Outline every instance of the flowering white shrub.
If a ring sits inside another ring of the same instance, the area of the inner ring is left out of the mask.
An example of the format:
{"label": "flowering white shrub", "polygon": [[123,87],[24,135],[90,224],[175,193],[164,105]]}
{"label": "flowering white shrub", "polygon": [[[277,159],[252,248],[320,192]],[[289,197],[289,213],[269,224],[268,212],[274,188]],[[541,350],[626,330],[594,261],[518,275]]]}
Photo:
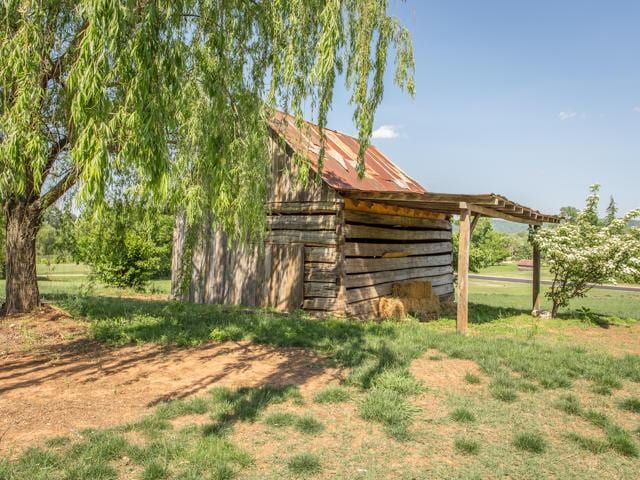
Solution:
{"label": "flowering white shrub", "polygon": [[533,241],[538,245],[548,264],[553,278],[553,283],[546,295],[553,303],[552,316],[556,318],[559,308],[568,306],[570,299],[584,296],[596,284],[611,284],[621,277],[635,277],[640,275],[640,227],[629,227],[629,220],[640,216],[640,209],[633,210],[621,218],[613,219],[607,226],[598,220],[599,185],[593,185],[587,198],[585,209],[580,211],[575,221],[562,223],[555,228],[542,229],[533,237]]}

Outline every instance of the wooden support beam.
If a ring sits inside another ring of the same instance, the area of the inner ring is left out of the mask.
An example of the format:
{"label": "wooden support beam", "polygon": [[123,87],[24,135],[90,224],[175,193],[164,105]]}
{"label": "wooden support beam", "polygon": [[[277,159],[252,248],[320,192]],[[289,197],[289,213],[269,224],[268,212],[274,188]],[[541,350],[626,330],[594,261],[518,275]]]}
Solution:
{"label": "wooden support beam", "polygon": [[475,228],[481,215],[476,213],[473,217],[473,219],[471,225],[471,235],[472,235]]}
{"label": "wooden support beam", "polygon": [[[525,218],[519,217],[502,212],[495,209],[486,207],[480,205],[472,204],[467,206],[471,212],[478,213],[488,217],[494,218],[498,218],[513,222],[534,225],[540,225],[542,221],[538,221],[536,217],[527,217]],[[465,203],[461,203],[461,205],[468,205]]]}
{"label": "wooden support beam", "polygon": [[458,295],[457,314],[456,329],[459,333],[466,334],[468,322],[468,281],[471,232],[471,218],[472,212],[467,204],[461,203],[459,230],[458,274]]}
{"label": "wooden support beam", "polygon": [[[537,316],[540,310],[540,295],[541,273],[541,259],[540,250],[538,246],[534,242],[533,249],[533,268],[532,291],[532,312],[534,316]],[[540,226],[534,226],[534,230],[537,232]]]}

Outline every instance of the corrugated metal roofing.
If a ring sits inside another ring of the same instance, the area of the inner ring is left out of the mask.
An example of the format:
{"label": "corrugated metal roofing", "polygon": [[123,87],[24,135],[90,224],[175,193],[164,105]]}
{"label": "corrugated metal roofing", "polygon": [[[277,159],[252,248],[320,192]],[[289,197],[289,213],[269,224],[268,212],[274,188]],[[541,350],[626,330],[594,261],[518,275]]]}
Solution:
{"label": "corrugated metal roofing", "polygon": [[[356,199],[381,201],[398,205],[415,207],[443,213],[459,214],[461,202],[486,207],[482,215],[534,224],[545,223],[557,223],[561,220],[558,216],[545,214],[512,201],[503,196],[491,193],[476,195],[427,192],[419,183],[410,177],[374,146],[370,145],[365,153],[364,159],[366,168],[364,178],[359,178],[356,167],[359,148],[358,140],[346,134],[325,128],[325,155],[322,170],[322,178],[331,187],[349,197]],[[306,121],[298,128],[293,117],[282,112],[276,112],[270,123],[272,129],[295,151],[306,156],[315,171],[319,170],[320,135],[318,126]]]}
{"label": "corrugated metal roofing", "polygon": [[[325,128],[325,155],[323,160],[322,173],[323,180],[332,187],[338,190],[359,190],[377,192],[406,192],[423,193],[427,191],[416,181],[410,177],[374,146],[370,145],[364,155],[365,168],[365,175],[360,179],[356,168],[359,148],[358,140],[346,134]],[[271,126],[286,142],[293,149],[299,153],[305,155],[316,172],[318,168],[320,146],[320,135],[318,126],[306,121],[301,128],[297,127],[293,117],[282,112],[275,112],[275,119],[271,121]]]}

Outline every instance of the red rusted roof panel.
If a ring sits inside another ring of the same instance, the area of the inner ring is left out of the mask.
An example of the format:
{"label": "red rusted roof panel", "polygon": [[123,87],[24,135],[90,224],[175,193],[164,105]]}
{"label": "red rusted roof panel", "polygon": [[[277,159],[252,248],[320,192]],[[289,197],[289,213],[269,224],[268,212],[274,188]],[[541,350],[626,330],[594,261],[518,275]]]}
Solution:
{"label": "red rusted roof panel", "polygon": [[[370,145],[365,153],[364,159],[366,168],[363,178],[359,178],[356,167],[359,149],[359,144],[358,140],[346,134],[325,128],[325,153],[322,169],[322,177],[325,182],[332,187],[339,190],[359,190],[377,192],[404,192],[425,193],[426,191],[420,184],[410,177],[374,146]],[[301,128],[297,127],[293,117],[282,112],[275,112],[275,118],[271,122],[272,129],[280,135],[292,149],[306,156],[315,171],[319,170],[320,135],[318,126],[306,121]]]}

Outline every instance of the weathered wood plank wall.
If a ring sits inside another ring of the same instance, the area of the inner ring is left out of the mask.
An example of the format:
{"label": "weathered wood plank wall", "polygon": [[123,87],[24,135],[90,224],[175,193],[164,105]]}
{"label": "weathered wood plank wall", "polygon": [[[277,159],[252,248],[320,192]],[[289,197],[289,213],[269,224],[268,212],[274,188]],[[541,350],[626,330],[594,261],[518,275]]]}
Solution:
{"label": "weathered wood plank wall", "polygon": [[357,316],[377,315],[379,297],[391,295],[393,283],[416,280],[430,281],[436,294],[442,298],[449,298],[453,292],[452,246],[451,221],[445,216],[408,208],[391,208],[371,202],[366,204],[346,199],[345,222],[345,278],[347,305],[347,314]]}
{"label": "weathered wood plank wall", "polygon": [[311,174],[307,184],[296,183],[297,171],[286,148],[274,141],[272,145],[272,176],[267,201],[269,231],[263,244],[250,246],[230,243],[226,235],[216,230],[210,221],[202,225],[191,258],[192,273],[189,290],[180,296],[178,275],[185,243],[185,218],[177,217],[174,233],[174,251],[172,261],[172,293],[177,297],[200,303],[242,304],[249,306],[266,306],[289,311],[299,308],[318,314],[330,313],[363,316],[375,314],[379,298],[390,294],[394,283],[411,280],[430,280],[437,294],[444,298],[453,294],[451,223],[445,215],[417,209],[346,199]]}
{"label": "weathered wood plank wall", "polygon": [[187,292],[180,293],[179,266],[183,260],[186,226],[183,217],[178,217],[174,231],[174,252],[172,260],[172,290],[174,297],[200,303],[242,304],[249,306],[265,306],[288,311],[303,308],[312,311],[334,311],[341,306],[343,312],[345,302],[335,301],[343,287],[338,280],[338,265],[341,257],[338,253],[338,241],[343,242],[342,223],[338,225],[339,214],[342,210],[343,198],[325,184],[318,181],[313,172],[305,185],[294,180],[298,173],[287,149],[274,140],[271,145],[272,151],[272,180],[269,187],[267,203],[269,229],[263,245],[249,245],[231,244],[225,234],[216,230],[211,221],[206,221],[200,228],[191,259],[191,280]]}

